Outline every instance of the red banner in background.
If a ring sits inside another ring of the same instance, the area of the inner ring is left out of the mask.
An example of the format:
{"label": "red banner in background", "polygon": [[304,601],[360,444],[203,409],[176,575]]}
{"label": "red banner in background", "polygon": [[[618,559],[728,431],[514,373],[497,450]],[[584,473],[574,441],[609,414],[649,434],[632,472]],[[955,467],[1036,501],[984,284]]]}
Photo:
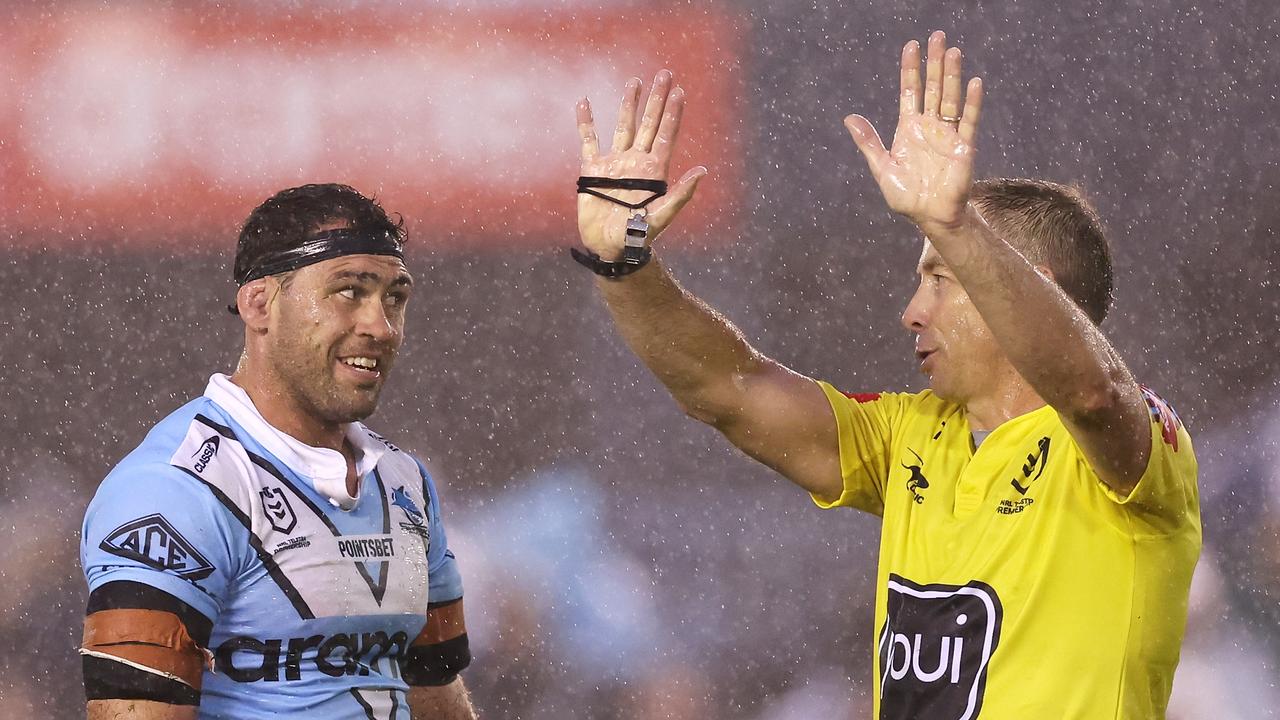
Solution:
{"label": "red banner in background", "polygon": [[129,4],[122,7],[76,6],[44,12],[14,10],[0,49],[6,71],[0,77],[0,243],[34,246],[119,243],[181,247],[225,244],[251,209],[279,189],[309,182],[344,182],[378,198],[388,210],[404,214],[413,241],[458,248],[566,245],[574,240],[574,190],[579,148],[572,107],[584,95],[591,98],[606,151],[625,79],[638,74],[648,86],[657,70],[669,66],[689,97],[671,180],[696,163],[709,166],[711,174],[681,219],[678,241],[699,244],[726,235],[741,182],[740,22],[722,13],[684,8],[649,12],[631,5],[609,15],[565,8],[405,11],[375,8],[312,11],[303,6],[232,10]]}

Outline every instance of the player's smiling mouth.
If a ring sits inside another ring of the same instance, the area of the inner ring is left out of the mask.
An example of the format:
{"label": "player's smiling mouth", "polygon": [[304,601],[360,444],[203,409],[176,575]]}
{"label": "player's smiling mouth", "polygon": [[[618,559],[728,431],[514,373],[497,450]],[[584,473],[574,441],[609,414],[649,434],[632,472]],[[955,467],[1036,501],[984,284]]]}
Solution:
{"label": "player's smiling mouth", "polygon": [[363,379],[376,379],[382,376],[382,372],[387,364],[385,360],[371,355],[354,355],[338,358],[337,363],[352,374]]}

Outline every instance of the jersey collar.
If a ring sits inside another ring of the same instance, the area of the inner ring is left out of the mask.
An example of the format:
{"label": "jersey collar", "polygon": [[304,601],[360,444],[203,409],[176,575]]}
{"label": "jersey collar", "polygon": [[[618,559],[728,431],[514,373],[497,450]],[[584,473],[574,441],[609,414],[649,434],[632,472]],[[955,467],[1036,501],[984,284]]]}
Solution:
{"label": "jersey collar", "polygon": [[[222,409],[270,454],[312,484],[313,488],[335,506],[349,511],[357,505],[358,499],[347,492],[346,484],[347,464],[342,454],[335,450],[310,446],[273,427],[261,415],[246,392],[222,373],[212,375],[204,394]],[[374,469],[387,449],[385,444],[375,439],[362,423],[354,422],[345,426],[346,438],[358,452],[357,474],[361,478]]]}

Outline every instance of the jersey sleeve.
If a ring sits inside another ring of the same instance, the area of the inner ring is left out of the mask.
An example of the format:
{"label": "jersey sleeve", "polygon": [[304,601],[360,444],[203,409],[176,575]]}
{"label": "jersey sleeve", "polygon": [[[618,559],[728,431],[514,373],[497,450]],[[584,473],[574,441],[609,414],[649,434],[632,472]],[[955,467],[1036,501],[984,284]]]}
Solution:
{"label": "jersey sleeve", "polygon": [[90,592],[112,581],[130,581],[150,586],[175,597],[204,614],[211,622],[217,619],[230,584],[241,568],[244,548],[235,548],[235,539],[245,535],[242,529],[234,533],[230,518],[208,489],[173,466],[157,463],[116,469],[106,478],[87,509],[82,530],[81,561]]}
{"label": "jersey sleeve", "polygon": [[853,507],[879,516],[883,516],[885,484],[889,475],[891,448],[891,432],[895,419],[900,413],[906,396],[896,393],[845,394],[824,382],[818,382],[831,406],[837,422],[841,471],[843,480],[843,494],[834,502],[826,502],[813,495],[813,500],[820,508]]}
{"label": "jersey sleeve", "polygon": [[1104,494],[1114,501],[1131,509],[1133,513],[1151,532],[1163,534],[1191,524],[1199,525],[1199,500],[1197,482],[1198,467],[1189,434],[1178,416],[1170,405],[1149,388],[1141,385],[1141,392],[1150,412],[1151,452],[1146,470],[1133,490],[1126,496],[1122,496],[1099,481]]}
{"label": "jersey sleeve", "polygon": [[429,604],[434,604],[455,601],[463,596],[462,580],[455,556],[449,547],[446,530],[443,521],[438,493],[429,474],[419,461],[418,466],[423,479],[423,491],[428,505],[427,509],[429,528],[428,566],[429,580]]}

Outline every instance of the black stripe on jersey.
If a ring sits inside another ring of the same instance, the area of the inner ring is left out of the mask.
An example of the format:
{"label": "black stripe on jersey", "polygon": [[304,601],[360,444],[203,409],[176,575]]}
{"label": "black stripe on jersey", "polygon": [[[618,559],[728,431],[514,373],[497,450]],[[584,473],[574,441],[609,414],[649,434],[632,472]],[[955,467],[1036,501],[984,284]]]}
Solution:
{"label": "black stripe on jersey", "polygon": [[86,700],[146,700],[174,705],[199,706],[200,695],[198,690],[176,680],[139,669],[114,660],[90,655],[82,655],[82,666]]}
{"label": "black stripe on jersey", "polygon": [[[361,694],[361,690],[357,688],[351,688],[349,691],[361,706],[369,720],[379,720],[375,715],[372,707],[364,698]],[[388,716],[388,720],[397,720],[401,703],[397,694],[400,691],[395,689],[388,689],[391,704],[391,708]]]}
{"label": "black stripe on jersey", "polygon": [[182,622],[191,638],[202,647],[208,647],[213,622],[202,613],[180,599],[162,590],[139,582],[129,581],[111,581],[97,588],[90,594],[85,615],[100,611],[120,609],[138,609],[164,611],[176,615]]}
{"label": "black stripe on jersey", "polygon": [[227,426],[217,423],[206,416],[202,414],[197,414],[194,418],[203,424],[218,432],[223,436],[240,442],[232,430]]}
{"label": "black stripe on jersey", "polygon": [[[285,486],[313,512],[324,524],[335,538],[341,538],[343,534],[317,504],[286,477],[284,473],[268,460],[244,448],[252,462],[267,471]],[[355,560],[354,564],[356,569],[368,586],[377,604],[381,605],[386,588],[386,579],[389,561],[381,562],[380,580],[376,583],[368,571],[363,561]],[[383,496],[384,534],[389,533],[389,515],[385,495],[385,491],[379,479],[379,486]],[[376,478],[376,467],[374,473]]]}
{"label": "black stripe on jersey", "polygon": [[[238,442],[251,461],[269,473],[283,484],[321,520],[336,539],[343,535],[318,505],[269,460],[249,450],[230,428],[212,421],[202,414],[197,414],[195,419],[228,438]],[[382,561],[379,578],[376,583],[369,573],[363,561],[354,561],[355,567],[367,584],[376,603],[380,606],[386,590],[389,561]],[[385,489],[375,466],[373,474],[378,483],[382,502],[384,534],[390,534],[390,520]]]}
{"label": "black stripe on jersey", "polygon": [[[356,563],[369,583],[376,602],[380,607],[386,590],[390,562],[381,562],[378,579],[375,584],[370,577],[364,572],[365,568],[363,563]],[[383,535],[391,534],[390,515],[387,497],[386,488],[380,476],[379,470],[375,467],[371,473],[378,485],[383,515]]]}
{"label": "black stripe on jersey", "polygon": [[253,464],[265,470],[283,484],[320,519],[335,537],[341,536],[340,532],[325,513],[321,509],[307,494],[303,492],[278,468],[270,461],[264,457],[253,452],[228,428],[211,421],[207,417],[198,414],[195,419],[239,443]]}
{"label": "black stripe on jersey", "polygon": [[374,716],[373,709],[364,699],[360,694],[358,688],[351,688],[350,691],[352,695],[364,710],[368,720],[379,720]]}
{"label": "black stripe on jersey", "polygon": [[246,515],[218,488],[187,468],[175,466],[206,486],[219,501],[246,529],[249,542],[270,576],[282,590],[302,619],[314,619],[315,616],[296,588],[262,545],[257,535],[253,532],[251,519]]}

